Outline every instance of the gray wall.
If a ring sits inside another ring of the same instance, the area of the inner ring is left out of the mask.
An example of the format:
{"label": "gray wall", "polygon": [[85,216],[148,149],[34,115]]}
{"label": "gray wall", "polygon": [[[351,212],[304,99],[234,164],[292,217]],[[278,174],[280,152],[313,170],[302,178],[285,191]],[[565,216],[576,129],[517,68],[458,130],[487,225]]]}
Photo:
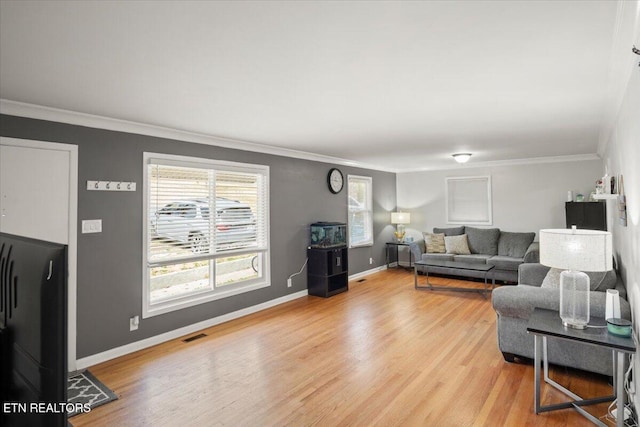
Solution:
{"label": "gray wall", "polygon": [[487,175],[491,176],[492,188],[493,226],[506,231],[538,231],[544,228],[565,228],[565,205],[568,190],[584,194],[586,198],[595,188],[595,181],[603,176],[603,162],[598,160],[491,167],[475,167],[467,165],[448,170],[406,173],[398,174],[397,183],[398,207],[411,212],[410,234],[419,239],[423,231],[430,231],[435,227],[446,226],[445,193],[445,177]]}
{"label": "gray wall", "polygon": [[[637,61],[627,63],[631,69],[625,95],[617,115],[614,128],[606,147],[604,158],[606,172],[613,176],[623,175],[627,212],[627,223],[625,227],[620,221],[617,200],[607,200],[609,228],[613,235],[613,246],[619,269],[627,288],[628,295],[632,309],[632,317],[634,321],[634,336],[638,339],[640,335],[640,177],[640,73],[637,66]],[[634,372],[640,372],[640,358],[634,357]],[[634,402],[636,408],[640,408],[640,394],[635,393]],[[635,375],[633,381],[637,390],[639,377]],[[636,30],[640,30],[640,20],[637,20]]]}
{"label": "gray wall", "polygon": [[[77,357],[82,358],[120,346],[306,289],[306,274],[295,276],[292,289],[285,286],[288,275],[300,270],[305,260],[308,241],[309,224],[316,221],[347,221],[347,188],[335,196],[327,190],[326,177],[330,164],[145,136],[4,115],[0,115],[0,132],[2,136],[79,145],[78,208],[77,335]],[[271,286],[243,294],[142,320],[137,331],[129,332],[129,317],[141,314],[143,263],[142,255],[143,155],[146,151],[260,164],[270,166],[271,235]],[[374,227],[374,247],[356,248],[349,251],[349,275],[356,274],[385,264],[384,243],[392,238],[392,228],[389,222],[389,212],[395,209],[396,195],[396,174],[338,165],[344,173],[373,177]],[[107,180],[134,181],[139,184],[136,192],[95,192],[86,190],[86,180]],[[84,219],[99,219],[103,220],[103,232],[99,234],[80,234],[80,222]]]}

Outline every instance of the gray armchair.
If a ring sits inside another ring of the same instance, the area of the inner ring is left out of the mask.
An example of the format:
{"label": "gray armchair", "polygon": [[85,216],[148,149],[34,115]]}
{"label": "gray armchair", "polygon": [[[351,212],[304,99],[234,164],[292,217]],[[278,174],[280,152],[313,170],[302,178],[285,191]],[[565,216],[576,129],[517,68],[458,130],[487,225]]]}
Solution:
{"label": "gray armchair", "polygon": [[[497,333],[498,345],[506,361],[513,362],[517,357],[534,358],[534,337],[526,332],[528,320],[535,307],[559,310],[559,289],[540,287],[549,269],[541,264],[533,263],[519,265],[519,277],[517,286],[504,286],[493,290],[492,303],[497,315]],[[580,343],[550,339],[548,343],[548,356],[551,363],[612,376],[612,351]],[[613,282],[620,295],[621,317],[631,320],[630,306],[626,299],[626,289],[621,279],[613,271],[608,273],[605,280]],[[597,290],[590,293],[590,312],[592,317],[605,317],[606,291]]]}

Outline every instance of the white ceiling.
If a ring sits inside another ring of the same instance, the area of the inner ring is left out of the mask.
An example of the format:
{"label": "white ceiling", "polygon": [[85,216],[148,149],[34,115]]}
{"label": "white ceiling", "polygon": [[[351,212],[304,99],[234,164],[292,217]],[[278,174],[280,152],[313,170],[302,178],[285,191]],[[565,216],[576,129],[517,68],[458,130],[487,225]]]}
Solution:
{"label": "white ceiling", "polygon": [[617,9],[616,1],[522,1],[374,2],[274,1],[212,2],[2,1],[0,13],[0,99],[9,100],[330,156],[388,170],[435,168],[453,164],[450,154],[462,151],[473,152],[472,163],[561,156],[596,154],[604,114]]}

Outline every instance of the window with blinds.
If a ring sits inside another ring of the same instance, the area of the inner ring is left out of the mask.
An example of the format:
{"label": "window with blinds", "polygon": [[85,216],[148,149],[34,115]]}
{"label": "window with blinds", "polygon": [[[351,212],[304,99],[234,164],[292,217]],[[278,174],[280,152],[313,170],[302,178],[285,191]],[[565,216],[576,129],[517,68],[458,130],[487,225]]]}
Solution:
{"label": "window with blinds", "polygon": [[373,221],[372,198],[372,178],[368,177],[352,175],[348,175],[347,179],[348,185],[348,221],[349,243],[349,247],[368,246],[373,245]]}
{"label": "window with blinds", "polygon": [[243,164],[149,153],[145,153],[145,264],[146,272],[144,317],[150,316],[251,290],[269,285],[268,172],[268,166]]}

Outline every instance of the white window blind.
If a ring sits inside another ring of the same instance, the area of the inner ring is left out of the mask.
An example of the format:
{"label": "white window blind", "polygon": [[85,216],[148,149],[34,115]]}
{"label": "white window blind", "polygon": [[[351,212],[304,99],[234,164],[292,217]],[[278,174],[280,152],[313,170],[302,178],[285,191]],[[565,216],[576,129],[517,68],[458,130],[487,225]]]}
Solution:
{"label": "white window blind", "polygon": [[454,224],[481,225],[492,225],[491,176],[473,176],[471,177],[448,177],[445,179],[446,183],[446,209],[447,223]]}
{"label": "white window blind", "polygon": [[249,165],[173,156],[146,154],[147,175],[145,185],[147,195],[146,212],[146,259],[147,277],[145,288],[147,300],[143,314],[152,315],[155,308],[164,312],[213,298],[250,285],[268,284],[268,168],[260,165]]}
{"label": "white window blind", "polygon": [[347,180],[348,182],[348,217],[349,247],[373,245],[373,222],[372,199],[372,177],[349,175]]}

